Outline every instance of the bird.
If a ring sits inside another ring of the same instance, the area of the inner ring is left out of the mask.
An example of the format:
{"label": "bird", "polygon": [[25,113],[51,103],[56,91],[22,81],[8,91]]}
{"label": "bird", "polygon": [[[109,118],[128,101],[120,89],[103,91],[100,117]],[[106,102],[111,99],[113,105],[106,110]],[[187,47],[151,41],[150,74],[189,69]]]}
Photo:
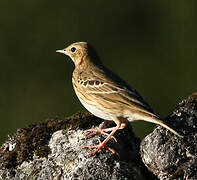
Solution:
{"label": "bird", "polygon": [[65,54],[65,55],[69,56],[74,63],[75,67],[72,76],[72,83],[76,94],[78,98],[81,103],[89,112],[98,117],[105,120],[114,121],[116,125],[115,127],[99,129],[90,129],[90,131],[96,131],[91,134],[103,134],[107,135],[104,141],[94,146],[88,146],[91,148],[96,148],[96,150],[91,153],[90,152],[90,156],[96,153],[104,147],[106,147],[106,143],[112,138],[114,138],[113,136],[117,130],[123,129],[127,126],[127,122],[131,122],[137,120],[141,120],[157,124],[162,126],[170,131],[176,135],[182,137],[180,134],[170,127],[154,112],[150,106],[134,88],[129,85],[121,78],[106,67],[105,67],[95,49],[90,43],[84,42],[76,42],[61,50],[57,50],[56,52]]}

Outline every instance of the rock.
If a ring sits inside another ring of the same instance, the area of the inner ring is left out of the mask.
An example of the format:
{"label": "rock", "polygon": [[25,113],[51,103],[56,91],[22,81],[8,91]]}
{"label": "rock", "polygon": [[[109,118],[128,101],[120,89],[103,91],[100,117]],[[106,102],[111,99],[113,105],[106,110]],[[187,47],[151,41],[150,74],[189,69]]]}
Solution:
{"label": "rock", "polygon": [[118,131],[115,136],[118,142],[115,142],[113,138],[107,145],[117,153],[113,153],[106,148],[100,151],[95,155],[89,158],[88,154],[93,150],[89,149],[83,148],[84,145],[92,145],[98,143],[98,137],[105,138],[100,136],[96,136],[86,139],[87,132],[83,130],[97,126],[103,121],[87,113],[79,113],[71,117],[66,118],[62,120],[57,118],[48,120],[42,123],[18,130],[18,132],[7,140],[2,146],[0,150],[0,177],[3,179],[40,179],[83,179],[127,179],[136,180],[155,179],[153,175],[148,172],[146,167],[142,163],[139,152],[140,140],[136,138],[132,130],[131,126],[129,126],[123,130]]}
{"label": "rock", "polygon": [[159,126],[150,134],[142,140],[141,145],[141,156],[144,163],[150,171],[154,174],[160,179],[172,179],[197,180],[197,92],[187,99],[182,101],[176,108],[172,114],[166,118],[166,122],[172,126],[176,127],[176,129],[184,135],[184,138],[180,138],[170,132]]}

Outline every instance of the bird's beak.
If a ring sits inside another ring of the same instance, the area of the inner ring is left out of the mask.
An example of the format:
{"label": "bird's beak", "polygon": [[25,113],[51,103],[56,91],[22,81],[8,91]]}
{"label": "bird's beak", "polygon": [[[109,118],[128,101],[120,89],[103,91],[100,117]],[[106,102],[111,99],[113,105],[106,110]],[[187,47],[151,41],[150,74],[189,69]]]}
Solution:
{"label": "bird's beak", "polygon": [[56,52],[66,54],[64,55],[68,55],[66,51],[67,50],[62,49],[64,50],[56,50]]}

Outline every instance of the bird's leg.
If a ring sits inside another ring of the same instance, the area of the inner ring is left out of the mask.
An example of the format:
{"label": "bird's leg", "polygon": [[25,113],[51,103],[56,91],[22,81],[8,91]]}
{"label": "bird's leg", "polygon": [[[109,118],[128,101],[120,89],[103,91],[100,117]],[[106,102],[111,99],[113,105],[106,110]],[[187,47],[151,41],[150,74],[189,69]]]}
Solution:
{"label": "bird's leg", "polygon": [[[108,132],[113,131],[114,127],[110,128],[108,128],[102,129],[103,128],[97,129],[89,129],[84,131],[87,132],[93,131],[93,133],[91,133],[86,137],[89,138],[93,136],[98,134],[102,134],[108,136],[109,134],[105,132]],[[123,129],[127,126],[126,125],[125,123],[121,123],[121,127],[120,125],[119,129]],[[117,142],[116,138],[114,136],[110,137],[112,138]]]}
{"label": "bird's leg", "polygon": [[126,124],[125,123],[121,123],[121,121],[117,118],[115,118],[114,121],[116,123],[116,127],[104,129],[101,129],[105,131],[103,132],[106,132],[111,131],[111,132],[103,142],[98,145],[92,146],[84,146],[87,148],[97,148],[96,150],[89,154],[89,156],[92,156],[93,155],[101,149],[106,146],[106,144],[110,139],[111,138],[112,138],[115,133],[118,129],[122,129],[126,127]]}
{"label": "bird's leg", "polygon": [[[89,129],[84,132],[88,132],[93,131],[93,133],[91,133],[86,137],[89,138],[93,136],[98,134],[102,134],[106,136],[110,135],[107,133],[105,133],[113,130],[113,128],[108,128],[104,129],[100,128],[101,129]],[[117,142],[116,138],[114,136],[110,137],[112,138]]]}

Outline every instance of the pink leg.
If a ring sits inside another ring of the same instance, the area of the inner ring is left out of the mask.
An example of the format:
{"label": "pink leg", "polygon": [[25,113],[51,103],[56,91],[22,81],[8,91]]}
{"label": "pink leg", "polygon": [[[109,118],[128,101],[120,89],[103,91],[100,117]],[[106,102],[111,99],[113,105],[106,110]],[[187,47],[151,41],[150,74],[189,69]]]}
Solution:
{"label": "pink leg", "polygon": [[[85,145],[85,146],[82,147],[85,148],[98,148],[99,145],[95,145],[89,146]],[[115,152],[115,150],[111,148],[106,145],[102,146],[106,148],[109,150],[114,154]],[[98,139],[100,145],[102,143],[100,139]],[[92,156],[90,154],[92,153],[90,153],[89,156]]]}
{"label": "pink leg", "polygon": [[98,152],[99,150],[106,146],[106,144],[110,139],[111,138],[112,138],[115,133],[118,129],[122,129],[126,127],[126,124],[125,123],[121,123],[121,122],[117,117],[115,120],[114,118],[114,122],[118,125],[116,127],[104,129],[105,130],[107,130],[104,132],[111,131],[112,131],[103,142],[98,145],[94,146],[85,146],[88,148],[97,148],[96,150],[89,154],[89,156],[91,156]]}
{"label": "pink leg", "polygon": [[[95,132],[88,134],[87,138],[89,138],[93,136],[98,134],[102,134],[106,136],[110,135],[107,133],[106,132],[110,131],[107,129],[111,129],[110,130],[114,128],[108,128],[106,129],[90,129],[86,130],[86,132],[93,131]],[[114,136],[110,137],[112,138],[117,142],[116,138]]]}
{"label": "pink leg", "polygon": [[[103,132],[106,132],[113,131],[114,127],[110,128],[102,129],[92,129],[84,130],[88,132],[91,131],[95,131],[95,134],[99,134]],[[126,125],[125,123],[121,123],[121,124],[119,129],[123,129],[127,126]]]}
{"label": "pink leg", "polygon": [[[94,132],[89,134],[87,137],[88,138],[92,137],[93,136],[98,134],[102,134],[108,136],[109,134],[105,132],[113,131],[114,130],[114,126],[113,128],[99,129],[89,129],[84,131],[87,132],[94,131]],[[121,123],[121,127],[120,125],[119,129],[123,129],[127,126],[126,125],[125,123]],[[110,137],[112,138],[117,142],[116,138],[113,136]]]}

